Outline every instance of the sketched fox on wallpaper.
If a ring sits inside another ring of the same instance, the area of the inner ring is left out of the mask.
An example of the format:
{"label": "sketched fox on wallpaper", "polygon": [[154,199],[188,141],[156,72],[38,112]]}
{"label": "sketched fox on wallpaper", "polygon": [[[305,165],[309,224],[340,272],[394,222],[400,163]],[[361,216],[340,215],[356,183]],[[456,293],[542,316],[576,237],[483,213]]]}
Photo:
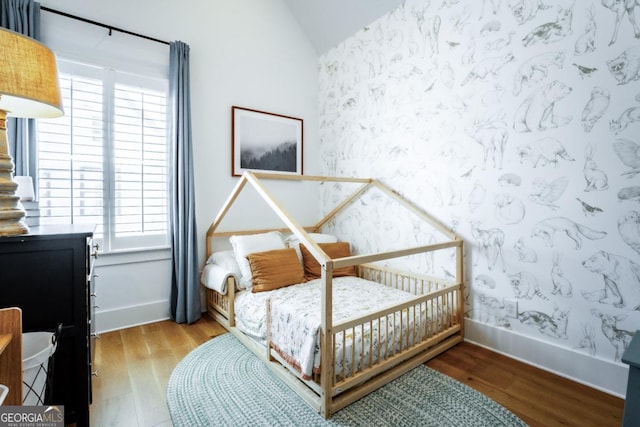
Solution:
{"label": "sketched fox on wallpaper", "polygon": [[525,207],[522,201],[517,197],[510,194],[502,193],[504,194],[496,194],[494,201],[494,213],[497,220],[505,225],[516,224],[522,221],[525,215]]}
{"label": "sketched fox on wallpaper", "polygon": [[518,318],[522,324],[532,325],[536,327],[540,333],[556,338],[568,339],[567,333],[568,317],[570,309],[560,310],[558,306],[554,304],[554,310],[551,316],[543,312],[532,310],[519,313]]}
{"label": "sketched fox on wallpaper", "polygon": [[565,217],[552,217],[539,222],[532,228],[532,236],[541,238],[548,246],[553,247],[553,242],[556,232],[564,232],[570,239],[574,241],[575,249],[580,249],[582,244],[582,237],[592,240],[603,239],[608,233],[603,231],[598,231],[577,223]]}

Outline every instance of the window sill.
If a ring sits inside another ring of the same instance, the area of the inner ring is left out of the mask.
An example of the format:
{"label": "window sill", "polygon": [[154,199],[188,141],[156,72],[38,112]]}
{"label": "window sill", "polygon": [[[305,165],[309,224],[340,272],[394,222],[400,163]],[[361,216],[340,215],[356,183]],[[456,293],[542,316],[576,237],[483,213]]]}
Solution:
{"label": "window sill", "polygon": [[96,262],[96,267],[137,263],[151,262],[171,259],[171,247],[157,247],[155,248],[147,248],[120,250],[107,252],[99,252]]}

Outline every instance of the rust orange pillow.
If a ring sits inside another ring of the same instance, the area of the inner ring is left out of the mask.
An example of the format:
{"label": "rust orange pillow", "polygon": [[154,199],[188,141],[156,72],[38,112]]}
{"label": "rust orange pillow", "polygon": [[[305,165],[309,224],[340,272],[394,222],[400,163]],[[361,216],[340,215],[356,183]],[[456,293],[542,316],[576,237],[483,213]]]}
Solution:
{"label": "rust orange pillow", "polygon": [[[317,279],[321,277],[321,267],[308,249],[301,242],[300,249],[302,255],[304,267],[304,274],[307,280]],[[332,259],[351,256],[350,246],[349,242],[338,242],[336,243],[321,243],[317,245]],[[356,276],[356,271],[355,266],[350,266],[346,267],[342,267],[334,270],[333,277],[348,276]]]}
{"label": "rust orange pillow", "polygon": [[259,292],[277,289],[291,285],[306,282],[303,269],[298,259],[294,249],[279,249],[255,253],[247,255],[252,274],[252,292]]}

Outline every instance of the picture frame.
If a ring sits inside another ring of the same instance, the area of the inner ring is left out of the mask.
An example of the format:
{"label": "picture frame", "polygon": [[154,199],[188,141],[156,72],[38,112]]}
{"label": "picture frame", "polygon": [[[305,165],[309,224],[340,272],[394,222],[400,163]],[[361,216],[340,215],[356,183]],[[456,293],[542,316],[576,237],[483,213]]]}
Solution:
{"label": "picture frame", "polygon": [[232,106],[232,176],[236,177],[241,175],[246,170],[264,173],[271,173],[303,175],[303,120],[299,118],[247,108]]}

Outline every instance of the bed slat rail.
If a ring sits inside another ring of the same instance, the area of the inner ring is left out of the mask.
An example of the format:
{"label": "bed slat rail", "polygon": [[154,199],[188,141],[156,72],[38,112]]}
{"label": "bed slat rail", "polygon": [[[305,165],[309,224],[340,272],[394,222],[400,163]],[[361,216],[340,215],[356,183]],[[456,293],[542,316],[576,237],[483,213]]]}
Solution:
{"label": "bed slat rail", "polygon": [[[462,285],[435,279],[424,281],[413,277],[412,290],[418,295],[407,301],[377,312],[337,323],[332,326],[332,365],[333,369],[332,396],[342,393],[423,352],[435,344],[461,331],[461,321],[458,308],[458,294]],[[360,266],[360,277],[371,279],[383,285],[404,289],[410,276],[395,274],[391,271],[369,266]],[[344,354],[344,349],[350,349],[350,355]]]}

